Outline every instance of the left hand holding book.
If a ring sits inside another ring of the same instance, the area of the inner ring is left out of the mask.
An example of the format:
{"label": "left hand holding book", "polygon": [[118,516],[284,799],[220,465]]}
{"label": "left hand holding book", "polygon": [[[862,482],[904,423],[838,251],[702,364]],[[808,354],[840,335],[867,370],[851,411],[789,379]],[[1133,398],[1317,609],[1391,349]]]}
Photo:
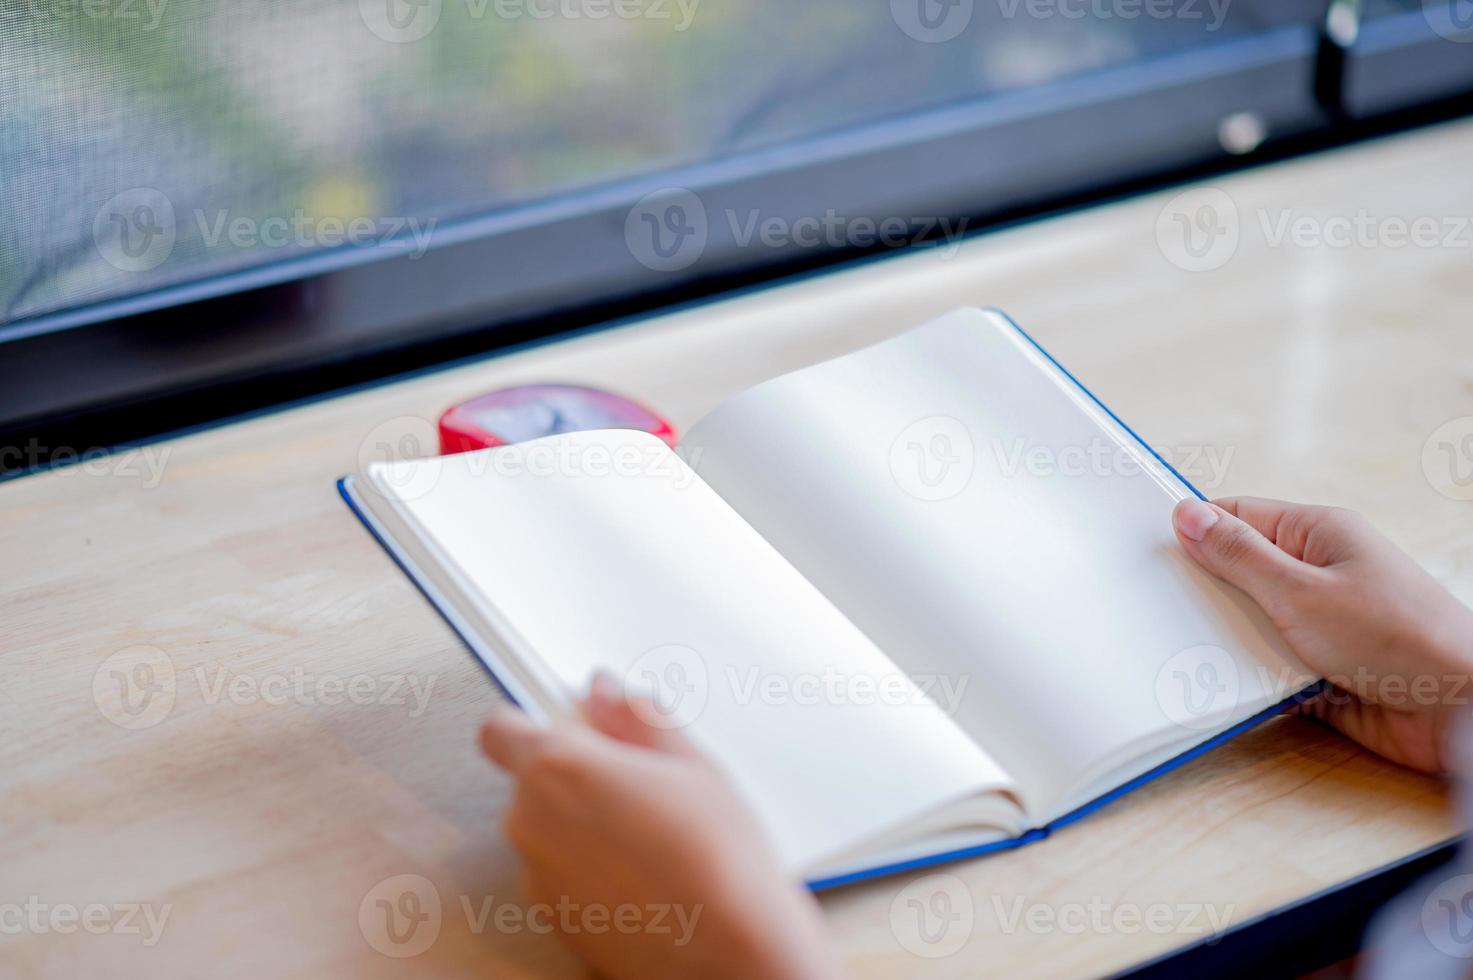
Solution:
{"label": "left hand holding book", "polygon": [[522,896],[600,975],[634,978],[836,978],[842,975],[832,954],[815,898],[785,875],[768,840],[720,771],[679,730],[651,725],[611,677],[597,673],[579,716],[543,728],[509,705],[497,712],[481,731],[482,752],[516,780],[515,796],[504,816],[504,831],[525,859]]}

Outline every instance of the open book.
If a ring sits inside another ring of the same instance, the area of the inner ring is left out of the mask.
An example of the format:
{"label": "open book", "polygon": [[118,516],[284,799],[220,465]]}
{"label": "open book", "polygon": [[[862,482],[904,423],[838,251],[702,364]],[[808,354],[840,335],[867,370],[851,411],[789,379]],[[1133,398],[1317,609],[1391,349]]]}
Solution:
{"label": "open book", "polygon": [[650,694],[662,723],[681,725],[725,770],[761,820],[786,866],[817,888],[1028,842],[1254,722],[1315,681],[1248,598],[1199,570],[1174,541],[1170,512],[1195,490],[1001,313],[966,309],[877,345],[761,384],[717,407],[675,450],[637,431],[577,432],[453,457],[377,464],[340,484],[344,498],[478,656],[504,691],[537,719],[565,714],[599,668]]}

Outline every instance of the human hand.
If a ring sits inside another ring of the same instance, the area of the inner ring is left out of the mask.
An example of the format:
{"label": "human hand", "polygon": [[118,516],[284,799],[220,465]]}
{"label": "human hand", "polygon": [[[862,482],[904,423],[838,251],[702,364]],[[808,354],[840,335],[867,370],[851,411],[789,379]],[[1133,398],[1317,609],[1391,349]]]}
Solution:
{"label": "human hand", "polygon": [[1420,771],[1440,774],[1450,769],[1447,736],[1459,712],[1473,700],[1473,613],[1359,515],[1345,510],[1239,496],[1206,504],[1191,498],[1176,506],[1174,528],[1183,547],[1204,568],[1250,595],[1280,631],[1290,648],[1307,666],[1331,682],[1331,688],[1298,708],[1301,713],[1327,724],[1376,753]]}
{"label": "human hand", "polygon": [[[678,731],[649,726],[611,678],[598,675],[583,706],[584,719],[543,730],[510,706],[497,713],[480,731],[484,754],[515,779],[517,789],[504,818],[505,834],[524,859],[523,894],[529,903],[573,910],[550,918],[568,944],[603,975],[616,978],[711,977],[827,978],[840,976],[814,897],[784,875],[755,822],[721,773]],[[596,914],[605,928],[589,926]]]}

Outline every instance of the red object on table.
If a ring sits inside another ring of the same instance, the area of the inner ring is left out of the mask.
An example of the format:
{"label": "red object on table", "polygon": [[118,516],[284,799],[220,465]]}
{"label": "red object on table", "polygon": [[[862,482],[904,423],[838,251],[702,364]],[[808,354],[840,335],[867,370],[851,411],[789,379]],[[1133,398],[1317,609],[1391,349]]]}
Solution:
{"label": "red object on table", "polygon": [[542,384],[498,390],[453,407],[441,416],[439,424],[440,451],[443,456],[531,440],[559,433],[594,429],[625,428],[643,430],[655,435],[674,448],[677,434],[670,423],[638,403],[609,392],[572,385]]}

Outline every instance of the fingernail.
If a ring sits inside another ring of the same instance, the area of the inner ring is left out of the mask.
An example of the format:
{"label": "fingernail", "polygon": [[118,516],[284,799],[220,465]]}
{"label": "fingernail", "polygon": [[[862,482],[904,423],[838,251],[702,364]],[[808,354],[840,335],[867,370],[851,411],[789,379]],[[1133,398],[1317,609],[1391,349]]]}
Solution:
{"label": "fingernail", "polygon": [[1220,514],[1211,506],[1199,500],[1187,499],[1180,503],[1175,512],[1176,525],[1183,535],[1192,541],[1201,542],[1208,532],[1220,519]]}

